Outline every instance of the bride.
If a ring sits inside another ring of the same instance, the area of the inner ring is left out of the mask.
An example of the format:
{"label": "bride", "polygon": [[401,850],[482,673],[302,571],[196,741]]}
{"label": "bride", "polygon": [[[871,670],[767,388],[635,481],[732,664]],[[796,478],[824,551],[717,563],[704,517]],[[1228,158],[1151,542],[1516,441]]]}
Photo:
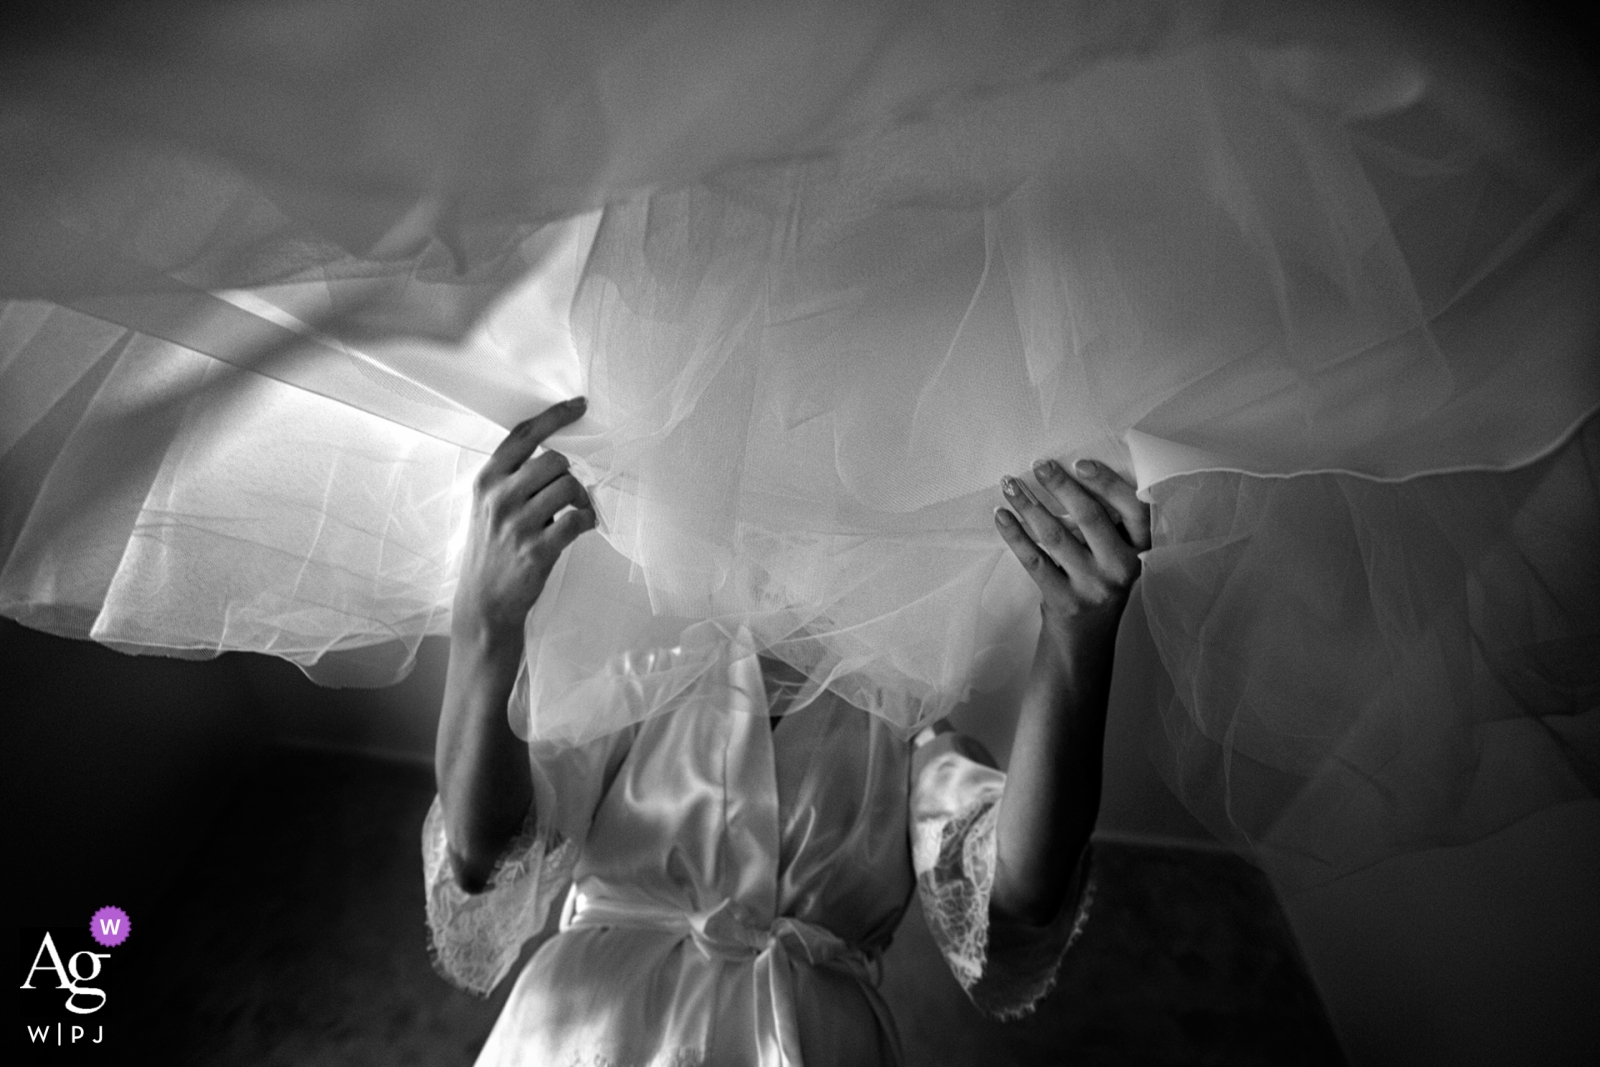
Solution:
{"label": "bride", "polygon": [[716,707],[691,699],[642,724],[576,747],[520,742],[504,715],[522,655],[523,626],[559,554],[595,523],[593,508],[562,455],[537,446],[584,411],[582,399],[555,406],[515,429],[480,472],[455,605],[450,663],[437,749],[438,798],[424,832],[435,957],[447,975],[481,993],[498,983],[543,922],[553,894],[573,879],[560,934],[528,963],[478,1062],[482,1064],[898,1064],[895,1024],[875,987],[875,963],[906,909],[914,875],[932,931],[958,979],[978,1005],[1004,1017],[1026,1013],[1051,986],[1061,957],[1084,923],[1091,898],[1089,845],[1099,803],[1102,741],[1116,629],[1149,541],[1149,510],[1114,471],[1083,461],[1075,477],[1049,459],[1036,464],[1037,490],[1008,475],[994,525],[1040,592],[1042,625],[1022,703],[1015,758],[1003,776],[969,742],[930,729],[908,745],[883,722],[824,692],[803,710],[780,694],[784,665],[748,654],[730,659]]}

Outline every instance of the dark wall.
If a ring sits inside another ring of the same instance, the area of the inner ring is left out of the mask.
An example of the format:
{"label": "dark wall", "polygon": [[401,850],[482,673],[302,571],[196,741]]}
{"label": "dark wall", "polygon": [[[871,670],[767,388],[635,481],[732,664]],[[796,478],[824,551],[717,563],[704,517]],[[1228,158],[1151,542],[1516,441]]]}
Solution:
{"label": "dark wall", "polygon": [[281,743],[307,745],[431,765],[448,658],[448,640],[428,637],[421,642],[412,671],[402,682],[380,689],[328,688],[311,683],[295,665],[269,656],[251,655],[238,657],[238,669],[249,695],[260,710],[274,739]]}
{"label": "dark wall", "polygon": [[5,680],[4,712],[0,716],[0,760],[7,792],[8,840],[31,874],[14,881],[21,926],[77,924],[106,903],[146,916],[165,891],[188,873],[192,853],[210,833],[236,833],[246,848],[249,828],[218,826],[218,815],[272,744],[302,744],[430,764],[448,646],[440,639],[424,641],[411,677],[388,689],[328,689],[313,684],[292,664],[265,656],[231,654],[204,661],[126,655],[86,641],[60,639],[0,618],[0,671]]}
{"label": "dark wall", "polygon": [[1284,906],[1351,1063],[1366,1065],[1465,1067],[1582,1067],[1600,1058],[1600,801],[1578,801],[1546,810],[1473,844],[1417,852],[1390,860],[1326,886],[1284,899]]}
{"label": "dark wall", "polygon": [[21,926],[80,925],[99,907],[114,903],[134,916],[145,914],[171,883],[186,876],[188,859],[202,839],[215,830],[214,817],[235,782],[263,751],[269,734],[232,656],[204,662],[124,655],[87,642],[59,639],[0,619],[0,669],[5,680],[4,714],[0,714],[0,761],[8,795],[5,805],[18,921]]}

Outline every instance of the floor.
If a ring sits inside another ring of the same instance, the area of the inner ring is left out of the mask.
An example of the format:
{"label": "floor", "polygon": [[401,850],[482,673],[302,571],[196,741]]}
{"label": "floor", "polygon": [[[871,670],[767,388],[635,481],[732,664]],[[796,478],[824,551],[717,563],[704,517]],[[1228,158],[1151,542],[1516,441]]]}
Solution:
{"label": "floor", "polygon": [[[418,831],[433,790],[426,768],[286,748],[273,753],[259,777],[242,783],[194,868],[141,928],[147,949],[135,1016],[159,1031],[140,1038],[159,1045],[166,1063],[218,1065],[470,1065],[511,983],[486,1002],[456,991],[433,973],[425,950]],[[1032,1018],[1011,1025],[987,1022],[970,1009],[944,968],[915,909],[885,960],[884,991],[899,1018],[908,1064],[1341,1064],[1336,1042],[1265,881],[1250,865],[1226,854],[1105,844],[1098,850],[1100,892],[1092,920],[1053,993]]]}

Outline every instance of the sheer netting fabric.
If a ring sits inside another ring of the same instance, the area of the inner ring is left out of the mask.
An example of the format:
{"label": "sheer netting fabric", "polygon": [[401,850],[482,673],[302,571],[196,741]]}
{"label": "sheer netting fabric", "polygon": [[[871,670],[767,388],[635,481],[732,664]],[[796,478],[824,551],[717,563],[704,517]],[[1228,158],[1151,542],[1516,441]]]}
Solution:
{"label": "sheer netting fabric", "polygon": [[[1581,477],[1600,391],[1593,278],[1600,251],[1600,133],[1594,72],[1561,36],[1490,14],[1246,3],[583,6],[400,0],[299,9],[195,1],[121,4],[66,26],[42,13],[14,36],[0,74],[0,116],[12,147],[0,164],[0,365],[0,611],[32,625],[135,650],[201,656],[238,648],[283,655],[327,682],[377,684],[402,675],[423,635],[446,633],[473,474],[506,429],[561,397],[589,395],[588,416],[552,440],[593,493],[601,527],[565,557],[531,618],[514,726],[531,739],[576,745],[644,721],[717,680],[729,643],[784,659],[804,677],[794,707],[831,690],[908,736],[1026,661],[1035,593],[992,530],[996,480],[1040,458],[1098,457],[1135,479],[1158,513],[1141,593],[1171,684],[1161,762],[1209,823],[1315,879],[1421,842],[1455,840],[1594,785],[1593,680],[1581,655],[1594,621],[1563,590],[1589,586],[1594,479]],[[1501,759],[1529,769],[1487,786]]]}

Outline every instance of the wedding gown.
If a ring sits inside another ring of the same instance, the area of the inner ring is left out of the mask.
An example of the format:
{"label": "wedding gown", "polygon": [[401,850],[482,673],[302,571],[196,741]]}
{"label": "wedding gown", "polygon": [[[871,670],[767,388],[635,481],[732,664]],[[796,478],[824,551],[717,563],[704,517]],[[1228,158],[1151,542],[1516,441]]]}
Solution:
{"label": "wedding gown", "polygon": [[331,683],[379,684],[403,674],[422,635],[445,633],[473,473],[507,428],[558,398],[587,393],[588,417],[552,440],[593,493],[602,527],[567,554],[530,619],[514,726],[533,741],[580,746],[650,721],[716,670],[729,644],[781,658],[810,679],[800,703],[831,691],[907,736],[1014,673],[1028,652],[1035,594],[991,529],[997,479],[1041,457],[1098,456],[1135,479],[1157,514],[1140,593],[1167,676],[1150,680],[1167,726],[1161,761],[1192,811],[1292,882],[1315,882],[1409,849],[1471,838],[1597,787],[1596,446],[1600,143],[1594,76],[1574,45],[1491,14],[1247,3],[541,5],[404,0],[300,7],[137,3],[11,36],[0,85],[8,149],[0,162],[0,408],[0,610],[28,624],[133,650],[202,656],[237,648],[282,655]]}
{"label": "wedding gown", "polygon": [[536,743],[531,749],[538,819],[506,853],[488,891],[468,896],[452,881],[438,802],[430,811],[423,833],[431,934],[439,970],[467,988],[485,994],[509,972],[525,940],[540,931],[552,902],[571,885],[559,932],[528,962],[477,1061],[481,1066],[525,1064],[552,1067],[899,1064],[895,1024],[877,988],[877,958],[896,930],[916,881],[929,927],[956,977],[980,1007],[1002,1016],[1027,1013],[1052,985],[1059,962],[1083,926],[1094,893],[1085,867],[1053,924],[1026,928],[989,915],[997,806],[1004,779],[960,734],[924,732],[913,749],[884,722],[829,696],[769,724],[768,698],[757,658],[729,646],[714,678],[675,702],[672,712],[578,747]]}

